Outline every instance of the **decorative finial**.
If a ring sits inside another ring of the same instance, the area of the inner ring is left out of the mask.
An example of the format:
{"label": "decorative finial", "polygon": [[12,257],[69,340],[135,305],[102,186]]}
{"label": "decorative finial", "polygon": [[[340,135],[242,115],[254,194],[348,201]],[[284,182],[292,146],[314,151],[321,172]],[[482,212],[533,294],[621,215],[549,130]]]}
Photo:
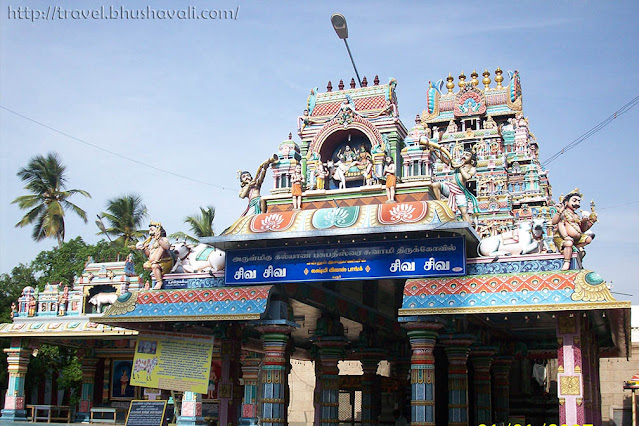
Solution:
{"label": "decorative finial", "polygon": [[455,80],[449,72],[449,76],[447,78],[447,82],[446,86],[448,90],[448,93],[451,94],[453,93],[454,85],[453,81]]}
{"label": "decorative finial", "polygon": [[340,79],[338,86],[338,90],[340,90],[340,91],[344,89],[344,83],[342,79]]}
{"label": "decorative finial", "polygon": [[356,85],[354,78],[352,78],[350,84],[350,88],[353,89],[357,86]]}
{"label": "decorative finial", "polygon": [[380,80],[379,79],[378,75],[375,75],[374,81],[373,82],[375,86],[379,85]]}
{"label": "decorative finial", "polygon": [[502,75],[503,73],[503,71],[498,67],[496,71],[495,69],[495,79],[494,79],[497,85],[497,87],[495,88],[499,89],[503,88],[502,83],[504,79]]}
{"label": "decorative finial", "polygon": [[368,84],[366,76],[364,76],[362,81],[361,84],[362,82],[362,87],[367,87],[367,83]]}
{"label": "decorative finial", "polygon": [[458,85],[460,88],[460,89],[465,87],[466,86],[466,82],[465,81],[466,77],[464,73],[464,71],[463,70],[459,76],[459,80]]}
{"label": "decorative finial", "polygon": [[288,139],[291,140],[292,140],[292,134],[293,133],[289,132]]}
{"label": "decorative finial", "polygon": [[491,82],[490,75],[490,73],[486,68],[482,75],[484,76],[483,80],[482,81],[485,86],[485,90],[488,90]]}
{"label": "decorative finial", "polygon": [[479,83],[478,78],[478,74],[475,69],[471,74],[471,82],[472,86],[476,87]]}
{"label": "decorative finial", "polygon": [[333,86],[332,87],[332,82],[330,81],[328,81],[327,88],[327,92],[332,92]]}

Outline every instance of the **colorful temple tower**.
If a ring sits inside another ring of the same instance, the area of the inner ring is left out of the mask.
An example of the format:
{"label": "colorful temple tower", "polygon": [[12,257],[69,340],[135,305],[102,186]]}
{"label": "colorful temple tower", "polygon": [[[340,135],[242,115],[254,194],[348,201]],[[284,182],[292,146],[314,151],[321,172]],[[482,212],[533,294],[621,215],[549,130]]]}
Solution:
{"label": "colorful temple tower", "polygon": [[[395,78],[382,85],[376,76],[371,87],[364,77],[361,87],[328,84],[325,93],[313,88],[298,122],[298,142],[290,134],[256,170],[240,173],[240,196],[249,202],[246,211],[219,236],[202,239],[211,246],[204,257],[225,251],[226,261],[206,271],[165,275],[160,290],[128,289],[119,293],[106,312],[89,317],[110,330],[135,330],[139,339],[152,332],[216,336],[213,361],[220,375],[209,395],[185,390],[177,424],[240,424],[287,425],[290,407],[291,360],[314,361],[313,425],[334,425],[354,420],[341,409],[357,400],[362,424],[393,424],[392,411],[397,408],[413,425],[544,424],[601,424],[598,359],[629,355],[630,303],[615,300],[603,278],[582,266],[584,247],[593,239],[589,229],[598,220],[593,208],[580,214],[581,192],[574,190],[555,203],[546,172],[540,164],[538,143],[524,117],[519,72],[510,73],[507,86],[501,69],[496,69],[493,88],[489,72],[459,76],[457,92],[452,76],[426,88],[424,110],[409,129],[400,121]],[[1,420],[24,417],[14,396],[23,398],[18,373],[26,368],[29,349],[50,337],[52,332],[26,342],[27,334],[17,332],[29,323],[29,302],[49,299],[26,288],[15,323],[3,325],[0,334],[14,339],[10,351],[10,372],[16,371]],[[338,374],[341,360],[359,361],[362,374],[346,376]],[[260,194],[268,169],[275,179],[268,194]],[[82,290],[79,307],[96,295]],[[391,373],[380,374],[378,367],[385,360]],[[53,322],[42,313],[37,319]]]}

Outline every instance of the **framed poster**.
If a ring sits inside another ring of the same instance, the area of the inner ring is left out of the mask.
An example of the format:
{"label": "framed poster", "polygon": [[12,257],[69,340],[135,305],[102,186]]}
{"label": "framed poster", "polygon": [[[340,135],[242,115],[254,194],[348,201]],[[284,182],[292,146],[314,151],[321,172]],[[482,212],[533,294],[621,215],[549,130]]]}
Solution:
{"label": "framed poster", "polygon": [[219,386],[219,382],[221,375],[222,367],[221,360],[217,359],[213,359],[211,365],[211,366],[208,384],[207,393],[203,396],[203,400],[207,400],[212,401],[218,399]]}
{"label": "framed poster", "polygon": [[111,399],[116,400],[132,400],[135,396],[135,387],[130,385],[133,364],[133,360],[112,360],[111,387]]}

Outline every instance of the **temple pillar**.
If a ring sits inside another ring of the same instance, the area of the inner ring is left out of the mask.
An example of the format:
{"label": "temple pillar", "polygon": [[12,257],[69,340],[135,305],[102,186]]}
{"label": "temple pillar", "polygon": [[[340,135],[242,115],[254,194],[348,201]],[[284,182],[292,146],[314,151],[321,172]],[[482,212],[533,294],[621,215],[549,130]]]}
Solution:
{"label": "temple pillar", "polygon": [[177,419],[177,425],[179,426],[206,425],[207,423],[202,416],[202,394],[186,391],[183,394],[181,405],[180,414]]}
{"label": "temple pillar", "polygon": [[11,347],[3,350],[7,355],[7,359],[9,378],[7,392],[6,390],[5,402],[0,419],[0,423],[19,421],[27,421],[25,407],[25,393],[24,389],[26,373],[32,351],[33,350],[22,347],[22,340],[18,338],[11,339]]}
{"label": "temple pillar", "polygon": [[558,373],[557,377],[559,404],[559,415],[561,424],[585,424],[585,416],[583,386],[583,366],[580,333],[581,327],[579,316],[572,313],[562,313],[557,316],[557,335],[559,347],[558,356]]}
{"label": "temple pillar", "polygon": [[362,412],[361,423],[364,425],[378,424],[378,419],[381,410],[380,389],[380,383],[377,371],[379,363],[383,356],[383,351],[380,349],[368,349],[361,352],[361,356],[360,361],[363,369],[362,384]]}
{"label": "temple pillar", "polygon": [[344,348],[347,343],[346,339],[342,336],[328,336],[317,339],[314,343],[318,348],[319,376],[321,383],[321,392],[319,402],[319,426],[337,426],[339,423],[339,371],[337,366],[338,362],[344,358]]}
{"label": "temple pillar", "polygon": [[257,403],[257,393],[260,368],[262,361],[262,356],[259,354],[254,352],[250,352],[241,358],[242,379],[244,384],[244,390],[242,404],[241,420],[256,420],[258,416]]}
{"label": "temple pillar", "polygon": [[491,377],[490,368],[493,360],[493,356],[498,348],[490,346],[471,346],[471,360],[474,370],[473,384],[474,404],[474,420],[473,424],[492,424],[492,399]]}
{"label": "temple pillar", "polygon": [[445,346],[445,350],[448,360],[448,424],[455,426],[468,425],[468,369],[467,364],[470,347],[475,340],[474,336],[463,334],[450,334],[441,336],[440,340]]}
{"label": "temple pillar", "polygon": [[78,411],[76,414],[75,421],[80,422],[88,421],[90,417],[90,411],[93,405],[93,401],[95,380],[95,375],[97,367],[98,359],[82,356],[78,356],[82,370],[82,379],[81,392]]}
{"label": "temple pillar", "polygon": [[494,422],[497,423],[499,422],[508,423],[509,417],[510,374],[510,370],[513,358],[512,356],[498,356],[493,360],[492,367],[494,378]]}
{"label": "temple pillar", "polygon": [[102,404],[107,405],[110,400],[110,378],[111,358],[105,358],[104,361],[103,385],[102,398]]}
{"label": "temple pillar", "polygon": [[433,353],[439,330],[445,325],[439,321],[417,321],[405,323],[404,326],[407,330],[412,352],[411,361],[411,426],[435,426],[435,358]]}
{"label": "temple pillar", "polygon": [[241,404],[241,393],[239,389],[239,384],[240,366],[239,361],[241,354],[241,329],[239,325],[235,324],[229,324],[226,329],[226,334],[221,341],[221,377],[219,381],[218,395],[219,403],[219,420],[220,424],[236,425]]}
{"label": "temple pillar", "polygon": [[287,414],[288,408],[286,397],[288,385],[287,365],[289,361],[286,349],[292,328],[288,326],[273,325],[256,327],[262,334],[263,347],[265,352],[260,375],[259,385],[261,389],[261,425],[266,426],[284,426],[288,424]]}

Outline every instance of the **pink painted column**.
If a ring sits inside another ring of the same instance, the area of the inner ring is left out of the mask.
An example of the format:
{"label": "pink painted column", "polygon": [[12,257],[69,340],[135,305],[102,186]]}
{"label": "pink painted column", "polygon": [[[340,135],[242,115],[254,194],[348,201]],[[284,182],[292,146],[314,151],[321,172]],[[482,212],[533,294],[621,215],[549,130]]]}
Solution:
{"label": "pink painted column", "polygon": [[241,358],[242,366],[242,377],[244,384],[244,395],[242,403],[242,410],[241,419],[257,419],[258,415],[257,404],[258,404],[257,397],[259,374],[262,361],[262,355],[254,352],[249,352]]}
{"label": "pink painted column", "polygon": [[22,340],[18,338],[11,339],[11,347],[3,350],[7,355],[7,359],[9,378],[8,387],[6,392],[4,409],[2,409],[2,415],[0,421],[27,421],[25,407],[25,394],[24,387],[26,374],[32,350],[22,347]]}
{"label": "pink painted column", "polygon": [[557,335],[559,348],[558,353],[558,376],[557,374],[560,424],[585,424],[583,367],[580,332],[581,326],[578,314],[572,313],[562,313],[557,316]]}

